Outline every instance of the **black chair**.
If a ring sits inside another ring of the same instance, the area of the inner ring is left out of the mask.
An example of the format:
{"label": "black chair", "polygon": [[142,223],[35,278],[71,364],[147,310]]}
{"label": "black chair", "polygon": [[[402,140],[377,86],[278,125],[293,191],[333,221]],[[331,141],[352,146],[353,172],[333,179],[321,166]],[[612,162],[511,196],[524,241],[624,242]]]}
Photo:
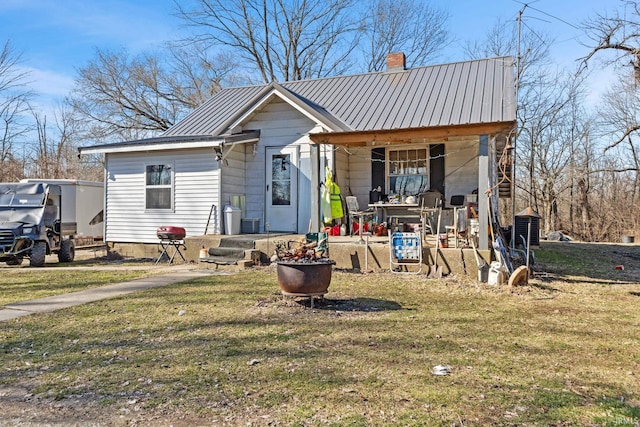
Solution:
{"label": "black chair", "polygon": [[457,206],[455,207],[463,206],[465,202],[465,195],[453,195],[451,196],[450,205],[453,206]]}

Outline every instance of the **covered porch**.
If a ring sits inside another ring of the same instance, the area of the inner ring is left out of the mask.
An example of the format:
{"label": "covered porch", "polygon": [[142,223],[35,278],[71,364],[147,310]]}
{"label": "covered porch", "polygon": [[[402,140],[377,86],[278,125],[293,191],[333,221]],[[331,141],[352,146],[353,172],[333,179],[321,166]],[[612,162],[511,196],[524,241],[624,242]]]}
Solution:
{"label": "covered porch", "polygon": [[[312,199],[316,204],[312,209],[311,223],[313,231],[320,231],[324,225],[320,215],[320,196],[323,177],[321,172],[327,165],[334,173],[334,179],[340,185],[342,196],[356,196],[360,210],[375,210],[374,223],[384,223],[391,231],[421,231],[424,246],[434,247],[440,234],[453,232],[456,250],[470,248],[470,237],[478,249],[487,251],[491,248],[490,224],[495,224],[498,217],[499,197],[509,198],[512,194],[511,163],[509,158],[508,143],[514,128],[514,122],[500,122],[471,125],[441,126],[421,128],[357,132],[321,133],[310,135],[312,160],[316,162],[317,182]],[[424,206],[420,197],[430,191],[442,194],[442,204],[438,206]],[[438,230],[433,219],[425,233],[424,208],[430,208],[434,220],[437,211],[442,220]],[[347,211],[342,222],[350,218]],[[462,241],[457,240],[459,233]]]}

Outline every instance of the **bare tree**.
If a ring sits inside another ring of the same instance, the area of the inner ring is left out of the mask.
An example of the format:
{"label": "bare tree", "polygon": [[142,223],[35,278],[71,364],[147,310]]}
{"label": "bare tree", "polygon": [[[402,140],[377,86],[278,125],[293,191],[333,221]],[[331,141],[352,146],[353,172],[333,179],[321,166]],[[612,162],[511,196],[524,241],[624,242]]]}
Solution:
{"label": "bare tree", "polygon": [[613,55],[604,59],[605,64],[623,66],[631,66],[633,70],[633,79],[640,84],[640,4],[636,1],[624,1],[624,12],[617,11],[611,16],[598,14],[592,19],[584,24],[584,28],[588,36],[594,43],[591,52],[582,60],[585,67],[595,55],[607,51]]}
{"label": "bare tree", "polygon": [[82,135],[82,126],[71,106],[64,103],[57,105],[53,115],[53,120],[50,124],[46,116],[33,110],[32,114],[35,122],[37,135],[37,143],[33,145],[28,155],[29,159],[29,165],[27,169],[28,176],[36,178],[55,179],[73,178],[78,179],[93,179],[102,175],[102,168],[98,167],[94,170],[87,169],[81,162],[77,155],[77,147]]}
{"label": "bare tree", "polygon": [[224,86],[245,83],[235,71],[238,65],[231,55],[227,53],[218,53],[211,56],[205,46],[201,43],[190,43],[186,45],[173,44],[167,48],[167,84],[174,91],[176,99],[188,109],[192,109],[204,103]]}
{"label": "bare tree", "polygon": [[635,83],[621,78],[608,92],[604,94],[598,122],[600,126],[603,139],[609,139],[608,144],[604,147],[605,152],[620,145],[625,145],[629,148],[630,160],[628,167],[635,168],[638,172],[637,165],[640,160],[638,156],[638,152],[640,148],[636,139],[640,130],[640,93]]}
{"label": "bare tree", "polygon": [[132,139],[146,137],[167,129],[219,90],[223,79],[233,68],[233,64],[226,57],[208,58],[205,52],[193,47],[189,49],[183,49],[173,46],[167,54],[151,53],[130,57],[126,51],[112,52],[98,50],[95,57],[87,66],[80,69],[70,101],[76,111],[84,118],[88,128],[88,138],[102,140],[109,138]]}
{"label": "bare tree", "polygon": [[11,44],[8,40],[0,50],[0,181],[13,181],[22,177],[24,163],[17,151],[17,142],[29,131],[29,126],[24,120],[23,114],[28,111],[31,93],[25,88],[28,76],[20,67],[21,55],[14,50]]}
{"label": "bare tree", "polygon": [[194,8],[188,9],[176,2],[179,15],[200,32],[193,40],[228,48],[230,53],[239,57],[248,68],[257,69],[259,77],[264,82],[297,80],[339,74],[350,67],[348,58],[356,43],[357,22],[351,17],[350,12],[355,0],[197,0]]}
{"label": "bare tree", "polygon": [[368,72],[382,71],[385,67],[387,53],[401,51],[407,53],[407,66],[425,65],[435,59],[438,52],[451,42],[447,28],[449,13],[426,3],[414,0],[371,0],[368,4],[369,12],[364,14],[363,33],[361,43],[367,63],[366,67]]}
{"label": "bare tree", "polygon": [[[553,43],[553,39],[546,34],[528,26],[522,28],[518,38],[518,20],[506,21],[498,19],[493,26],[488,29],[482,42],[467,42],[463,48],[466,56],[470,58],[479,58],[509,56],[513,56],[516,69],[519,87],[522,88],[539,81],[540,74],[545,74],[550,64],[550,53],[549,48]],[[522,97],[519,101],[524,103],[526,98]]]}
{"label": "bare tree", "polygon": [[[559,113],[546,112],[545,108],[553,108],[554,102],[552,94],[553,81],[547,77],[549,70],[549,48],[551,41],[547,35],[525,25],[519,32],[517,19],[510,21],[497,20],[493,26],[488,29],[482,42],[467,43],[464,49],[467,56],[473,58],[511,56],[514,61],[512,65],[515,69],[518,89],[517,128],[516,137],[513,141],[516,148],[514,162],[510,169],[516,173],[509,175],[512,186],[512,200],[503,200],[503,213],[514,213],[518,210],[514,206],[531,206],[543,213],[544,206],[536,206],[536,192],[534,188],[534,168],[538,151],[544,147],[536,147],[546,141],[540,138],[540,133],[550,125],[543,122],[551,120],[550,115]],[[514,219],[508,214],[502,218],[510,222]],[[553,187],[548,187],[547,192],[553,200],[552,192]]]}

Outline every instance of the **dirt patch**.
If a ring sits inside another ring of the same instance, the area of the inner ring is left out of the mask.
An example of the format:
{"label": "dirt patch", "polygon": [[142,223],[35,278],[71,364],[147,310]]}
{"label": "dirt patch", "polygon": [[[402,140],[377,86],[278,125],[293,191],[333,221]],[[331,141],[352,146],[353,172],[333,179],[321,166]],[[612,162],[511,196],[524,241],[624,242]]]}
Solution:
{"label": "dirt patch", "polygon": [[311,297],[293,297],[281,295],[275,295],[271,297],[260,300],[256,305],[260,307],[268,307],[283,310],[305,310],[310,309],[326,311],[331,311],[337,313],[364,313],[379,312],[391,310],[399,310],[403,308],[398,302],[369,298],[353,298],[336,296],[333,294],[329,297],[313,297],[313,308]]}

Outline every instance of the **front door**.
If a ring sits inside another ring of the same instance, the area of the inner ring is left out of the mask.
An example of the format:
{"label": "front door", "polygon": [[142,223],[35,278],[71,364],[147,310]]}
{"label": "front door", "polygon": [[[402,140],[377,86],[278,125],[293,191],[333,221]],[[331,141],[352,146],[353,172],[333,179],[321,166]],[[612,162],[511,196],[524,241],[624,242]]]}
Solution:
{"label": "front door", "polygon": [[266,149],[266,203],[265,224],[270,231],[289,232],[297,232],[297,201],[298,179],[298,152],[296,147],[272,147]]}

